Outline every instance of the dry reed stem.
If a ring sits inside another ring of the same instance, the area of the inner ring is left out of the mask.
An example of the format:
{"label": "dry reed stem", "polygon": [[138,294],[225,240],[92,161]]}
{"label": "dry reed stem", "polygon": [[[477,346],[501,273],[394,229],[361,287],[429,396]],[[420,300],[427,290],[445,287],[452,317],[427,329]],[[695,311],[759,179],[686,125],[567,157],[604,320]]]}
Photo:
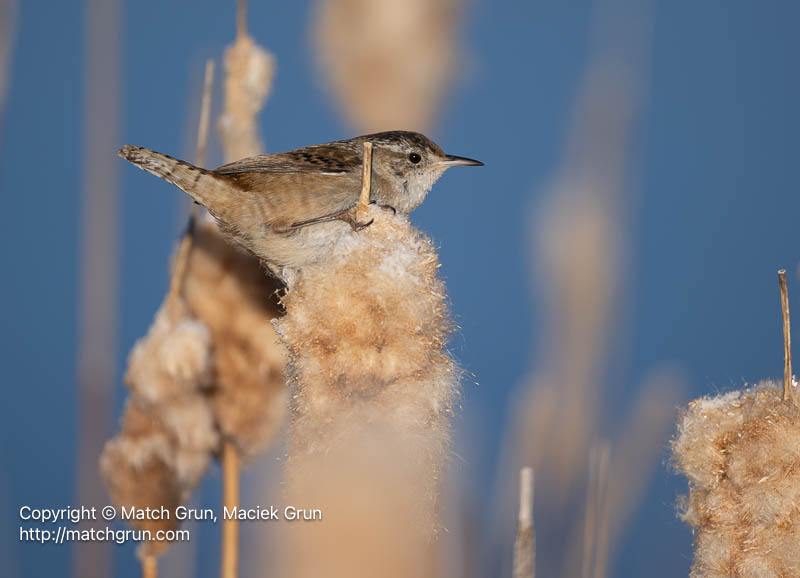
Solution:
{"label": "dry reed stem", "polygon": [[584,536],[581,577],[586,578],[603,578],[606,574],[608,539],[608,500],[610,445],[607,441],[602,440],[594,443],[589,454],[589,477],[587,487],[587,495],[584,525]]}
{"label": "dry reed stem", "polygon": [[[187,231],[181,239],[174,261],[167,299],[168,304],[182,298],[184,280],[189,261],[193,238],[197,210],[196,205],[192,203]],[[195,154],[195,166],[203,167],[205,163],[210,120],[211,99],[213,86],[214,68],[214,63],[213,59],[207,59],[205,67],[200,116],[198,126]]]}
{"label": "dry reed stem", "polygon": [[157,557],[149,555],[142,558],[141,562],[142,574],[142,578],[157,578],[158,574]]}
{"label": "dry reed stem", "polygon": [[534,477],[532,468],[525,467],[520,470],[519,505],[517,534],[514,545],[513,570],[512,574],[513,578],[535,578],[535,563],[536,553],[535,530],[533,522],[534,487]]}
{"label": "dry reed stem", "polygon": [[601,446],[598,471],[598,482],[597,507],[598,517],[595,541],[595,554],[593,578],[605,578],[608,571],[608,565],[610,542],[610,516],[609,501],[610,479],[610,445],[606,443]]}
{"label": "dry reed stem", "polygon": [[362,178],[362,184],[356,210],[356,223],[365,223],[367,210],[370,203],[372,168],[372,160],[373,144],[370,142],[364,142],[363,147]]}
{"label": "dry reed stem", "polygon": [[581,569],[581,578],[591,578],[592,561],[594,550],[594,545],[596,521],[597,514],[596,509],[596,502],[594,498],[596,493],[596,464],[594,452],[591,452],[589,458],[589,480],[587,484],[587,489],[584,524],[583,531],[583,544],[581,560],[582,564]]}
{"label": "dry reed stem", "polygon": [[236,35],[237,39],[247,35],[247,0],[237,0],[236,23]]}
{"label": "dry reed stem", "polygon": [[195,165],[201,167],[205,167],[206,163],[206,157],[210,120],[211,106],[211,102],[215,71],[215,63],[213,59],[207,59],[205,64],[203,88],[200,113],[196,143],[195,158]]}
{"label": "dry reed stem", "polygon": [[194,223],[193,225],[194,218],[190,217],[189,226],[187,232],[183,235],[181,239],[173,261],[173,270],[170,279],[168,292],[166,300],[167,306],[182,298],[181,295],[183,287],[183,283],[191,249]]}
{"label": "dry reed stem", "polygon": [[[239,478],[240,472],[238,449],[229,442],[224,442],[222,450],[223,492],[223,506],[230,511],[239,506],[240,498]],[[234,578],[238,577],[239,557],[239,527],[237,518],[223,519],[222,531],[221,578]]]}
{"label": "dry reed stem", "polygon": [[782,269],[778,271],[779,285],[781,300],[784,355],[784,360],[783,401],[792,403],[796,403],[793,390],[793,379],[792,370],[791,347],[790,312],[789,308],[788,293],[786,278],[786,270]]}
{"label": "dry reed stem", "polygon": [[[85,19],[85,104],[84,113],[86,128],[83,155],[83,185],[80,295],[78,361],[79,384],[76,480],[76,503],[88,507],[105,505],[105,493],[97,469],[97,460],[112,429],[112,397],[117,340],[118,250],[118,165],[108,153],[117,147],[119,140],[121,58],[120,54],[121,0],[89,0],[84,7]],[[74,574],[83,578],[105,578],[111,572],[111,555],[108,543],[97,541],[74,544]]]}
{"label": "dry reed stem", "polygon": [[[12,50],[16,35],[17,9],[17,0],[0,0],[0,134],[2,134],[3,123],[5,116],[5,107],[10,76]],[[2,145],[2,141],[0,141],[0,148]]]}

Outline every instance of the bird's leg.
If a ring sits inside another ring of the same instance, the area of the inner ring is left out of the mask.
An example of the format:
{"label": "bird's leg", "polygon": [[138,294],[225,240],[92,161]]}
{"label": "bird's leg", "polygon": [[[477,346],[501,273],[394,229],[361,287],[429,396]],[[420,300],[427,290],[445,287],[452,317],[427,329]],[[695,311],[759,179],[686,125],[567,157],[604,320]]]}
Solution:
{"label": "bird's leg", "polygon": [[[391,210],[394,215],[398,214],[397,213],[397,210],[393,207],[390,205],[378,205],[379,207],[380,208],[384,210]],[[374,205],[374,200],[373,203]]]}
{"label": "bird's leg", "polygon": [[340,220],[349,224],[354,231],[360,231],[373,223],[374,219],[364,222],[359,220],[357,207],[353,207],[342,211],[321,217],[311,219],[294,223],[287,227],[274,227],[274,232],[280,234],[288,234],[305,227],[322,223]]}
{"label": "bird's leg", "polygon": [[351,222],[350,223],[354,231],[360,231],[365,228],[369,226],[374,223],[374,218],[373,218],[366,222],[359,222],[355,221]]}
{"label": "bird's leg", "polygon": [[358,205],[342,213],[339,218],[349,224],[354,231],[360,231],[372,224],[374,222],[374,218],[367,221],[363,220],[367,216],[360,213]]}
{"label": "bird's leg", "polygon": [[[341,220],[349,223],[354,231],[360,231],[372,224],[374,219],[367,220],[368,208],[370,204],[372,163],[372,143],[366,141],[363,146],[362,181],[361,191],[356,205],[352,208],[325,216],[294,223],[286,229],[274,229],[280,233],[286,233],[310,225],[337,220]],[[395,208],[389,207],[395,212]]]}

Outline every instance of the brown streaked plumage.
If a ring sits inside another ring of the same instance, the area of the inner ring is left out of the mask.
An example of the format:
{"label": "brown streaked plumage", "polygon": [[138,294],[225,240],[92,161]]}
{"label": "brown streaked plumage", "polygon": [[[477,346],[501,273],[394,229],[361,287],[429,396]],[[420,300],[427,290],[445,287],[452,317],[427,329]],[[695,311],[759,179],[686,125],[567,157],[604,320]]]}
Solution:
{"label": "brown streaked plumage", "polygon": [[479,161],[445,154],[440,147],[422,134],[403,131],[391,131],[306,147],[283,153],[255,156],[224,165],[213,171],[199,168],[179,159],[140,147],[125,145],[118,154],[135,165],[177,186],[206,208],[220,222],[222,229],[236,241],[259,257],[278,275],[283,267],[297,268],[320,259],[333,242],[353,224],[352,211],[357,202],[361,185],[361,169],[364,141],[373,143],[371,201],[404,214],[410,213],[421,203],[436,180],[451,166],[482,165]]}

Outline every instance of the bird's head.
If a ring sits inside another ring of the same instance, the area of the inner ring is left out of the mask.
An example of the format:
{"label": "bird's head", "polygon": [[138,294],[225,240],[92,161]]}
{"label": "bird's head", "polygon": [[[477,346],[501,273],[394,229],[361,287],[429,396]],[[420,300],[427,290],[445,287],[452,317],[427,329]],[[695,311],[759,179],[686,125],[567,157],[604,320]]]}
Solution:
{"label": "bird's head", "polygon": [[420,133],[404,131],[391,131],[362,136],[354,139],[360,147],[365,142],[371,142],[373,146],[373,174],[383,183],[391,183],[388,191],[378,191],[378,203],[389,205],[401,212],[408,213],[420,205],[434,184],[448,168],[455,166],[483,166],[482,162],[464,157],[448,155],[434,142]]}

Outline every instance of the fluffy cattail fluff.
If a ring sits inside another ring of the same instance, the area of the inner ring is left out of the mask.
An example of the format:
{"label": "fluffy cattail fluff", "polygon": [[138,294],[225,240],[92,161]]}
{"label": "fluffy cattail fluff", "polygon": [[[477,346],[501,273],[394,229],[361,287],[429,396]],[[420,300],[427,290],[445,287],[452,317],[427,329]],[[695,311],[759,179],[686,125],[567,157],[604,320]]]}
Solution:
{"label": "fluffy cattail fluff", "polygon": [[225,71],[224,93],[225,91],[224,110],[218,122],[219,131],[225,153],[226,161],[232,161],[259,154],[264,148],[259,135],[255,118],[262,107],[271,87],[275,66],[272,55],[255,43],[251,37],[242,31],[234,43],[227,48],[224,59]]}
{"label": "fluffy cattail fluff", "polygon": [[288,503],[322,510],[323,522],[293,525],[291,576],[422,576],[431,574],[432,538],[438,527],[436,508],[438,487],[450,442],[450,419],[458,390],[458,370],[444,347],[451,329],[444,286],[437,274],[438,258],[429,239],[410,226],[406,219],[372,207],[369,216],[376,221],[364,230],[350,234],[337,245],[330,260],[297,273],[283,302],[288,313],[276,324],[290,354],[288,378],[291,396],[291,420],[287,474]]}
{"label": "fluffy cattail fluff", "polygon": [[206,220],[196,226],[184,284],[184,295],[191,313],[203,321],[210,331],[213,344],[213,386],[209,391],[212,407],[219,430],[224,439],[231,441],[245,458],[251,457],[266,447],[282,424],[286,409],[286,396],[284,376],[285,351],[269,321],[280,314],[276,292],[279,286],[276,281],[268,277],[255,258],[237,250],[227,243],[214,223]]}
{"label": "fluffy cattail fluff", "polygon": [[[101,472],[113,502],[119,506],[159,508],[163,506],[172,511],[185,500],[201,479],[219,443],[213,417],[204,394],[211,376],[210,335],[204,324],[190,317],[180,299],[169,298],[158,312],[147,335],[138,341],[130,355],[125,381],[131,392],[123,416],[120,432],[106,444],[100,461]],[[132,522],[138,528],[152,531],[174,529],[177,523],[173,514],[170,519],[138,521]],[[141,555],[158,555],[169,545],[165,542],[150,541],[142,544]]]}
{"label": "fluffy cattail fluff", "polygon": [[781,385],[771,382],[764,382],[754,387],[714,397],[703,397],[692,402],[681,418],[673,449],[676,464],[689,480],[689,495],[683,504],[682,518],[696,530],[695,557],[691,577],[716,578],[732,576],[770,578],[797,576],[800,568],[800,446],[800,411],[794,404],[781,402]]}
{"label": "fluffy cattail fluff", "polygon": [[460,0],[408,0],[401,2],[390,0],[318,0],[315,37],[317,58],[325,80],[349,121],[363,133],[400,127],[412,130],[423,130],[429,127],[454,70],[457,51],[456,40],[460,8]]}

